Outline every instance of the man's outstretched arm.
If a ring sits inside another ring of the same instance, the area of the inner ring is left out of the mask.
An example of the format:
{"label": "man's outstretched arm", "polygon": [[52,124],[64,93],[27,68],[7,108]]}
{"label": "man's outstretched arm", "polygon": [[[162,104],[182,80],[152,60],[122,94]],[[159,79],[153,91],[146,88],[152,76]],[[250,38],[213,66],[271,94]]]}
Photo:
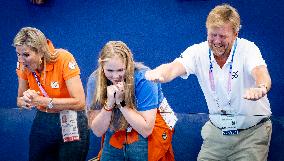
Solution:
{"label": "man's outstretched arm", "polygon": [[179,62],[175,61],[173,61],[173,62],[165,64],[163,64],[152,70],[146,71],[145,75],[146,79],[151,81],[164,83],[172,81],[174,79],[179,76],[186,74],[186,70],[184,66]]}

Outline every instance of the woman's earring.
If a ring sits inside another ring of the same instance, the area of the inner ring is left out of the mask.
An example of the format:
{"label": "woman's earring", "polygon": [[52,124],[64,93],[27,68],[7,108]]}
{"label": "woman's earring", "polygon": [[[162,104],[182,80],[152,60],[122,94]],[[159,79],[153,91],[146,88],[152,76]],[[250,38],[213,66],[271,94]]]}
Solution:
{"label": "woman's earring", "polygon": [[42,62],[42,57],[39,62],[39,64],[42,64],[43,60]]}

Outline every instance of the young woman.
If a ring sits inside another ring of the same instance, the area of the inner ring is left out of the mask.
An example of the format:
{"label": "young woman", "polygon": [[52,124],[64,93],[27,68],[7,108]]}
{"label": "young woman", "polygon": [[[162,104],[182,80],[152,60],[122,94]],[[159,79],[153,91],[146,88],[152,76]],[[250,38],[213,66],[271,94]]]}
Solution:
{"label": "young woman", "polygon": [[89,142],[89,133],[87,123],[87,118],[84,111],[85,101],[85,97],[83,88],[80,77],[80,70],[74,58],[68,51],[61,49],[55,49],[50,40],[48,40],[42,32],[36,28],[24,27],[15,36],[13,45],[16,49],[18,60],[17,72],[19,85],[18,90],[17,105],[22,108],[30,109],[34,107],[37,111],[32,126],[30,137],[29,161],[50,160],[64,160],[85,161],[88,152]]}
{"label": "young woman", "polygon": [[146,80],[143,75],[148,68],[140,63],[135,63],[131,52],[125,43],[118,41],[110,41],[101,50],[98,62],[98,67],[89,78],[87,94],[87,105],[89,109],[89,118],[90,126],[96,136],[103,136],[103,145],[100,161],[119,160],[143,161],[147,160],[151,161],[162,160],[174,160],[174,156],[171,143],[173,133],[172,129],[177,119],[172,111],[163,95],[160,85]]}

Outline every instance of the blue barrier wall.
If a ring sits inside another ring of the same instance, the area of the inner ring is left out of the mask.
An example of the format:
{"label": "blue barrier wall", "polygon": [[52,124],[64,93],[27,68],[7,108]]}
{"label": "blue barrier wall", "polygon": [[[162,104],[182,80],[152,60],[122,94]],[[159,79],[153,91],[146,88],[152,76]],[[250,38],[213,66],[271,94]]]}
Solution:
{"label": "blue barrier wall", "polygon": [[[226,1],[218,0],[141,0],[134,1],[128,0],[50,0],[46,5],[40,6],[31,5],[28,0],[2,0],[0,4],[0,54],[1,62],[0,69],[1,73],[0,86],[2,97],[0,97],[1,121],[1,143],[0,160],[26,160],[27,155],[29,127],[33,117],[33,111],[25,111],[21,113],[17,110],[11,109],[16,107],[17,83],[17,77],[15,73],[16,63],[16,56],[15,49],[11,46],[13,38],[20,28],[26,26],[34,26],[41,30],[52,40],[56,47],[68,49],[74,56],[81,69],[81,77],[85,87],[89,73],[95,70],[98,52],[105,43],[110,40],[121,40],[126,42],[133,51],[135,60],[143,62],[151,67],[170,61],[179,56],[188,46],[206,40],[205,22],[208,12],[216,5],[226,2],[237,8],[242,20],[242,28],[238,36],[255,42],[259,47],[267,63],[273,82],[272,88],[268,96],[270,100],[273,116],[277,118],[283,118],[284,114],[282,104],[284,85],[284,67],[282,62],[284,47],[283,9],[284,1],[280,0],[261,1],[249,0],[242,1],[238,0],[230,0]],[[207,113],[206,103],[195,76],[187,80],[177,79],[162,86],[168,101],[179,115],[180,119],[174,141],[174,146],[177,151],[177,157],[181,160],[189,160],[185,158],[195,158],[201,144],[200,129],[207,118],[203,115],[187,115],[191,113]],[[283,121],[279,121],[274,125],[272,151],[270,158],[278,158],[284,151],[283,141],[280,137],[283,132]],[[98,138],[92,137],[92,145],[89,152],[97,153]],[[190,139],[191,135],[194,139],[184,142],[177,142],[181,137]]]}
{"label": "blue barrier wall", "polygon": [[[35,110],[27,111],[29,110],[5,109],[0,109],[0,128],[1,137],[0,144],[0,161],[17,161],[28,160],[28,140],[29,132],[35,112]],[[199,151],[202,143],[202,139],[200,133],[202,126],[208,119],[208,115],[204,114],[184,114],[178,113],[177,116],[179,120],[178,121],[175,127],[175,131],[173,139],[173,147],[176,161],[190,161],[196,160]],[[268,161],[284,161],[283,149],[284,141],[284,117],[278,117],[274,116],[276,117],[272,117],[273,127],[273,131]],[[96,137],[92,134],[90,139],[91,143],[89,149],[88,159],[96,156],[100,148],[100,138]]]}

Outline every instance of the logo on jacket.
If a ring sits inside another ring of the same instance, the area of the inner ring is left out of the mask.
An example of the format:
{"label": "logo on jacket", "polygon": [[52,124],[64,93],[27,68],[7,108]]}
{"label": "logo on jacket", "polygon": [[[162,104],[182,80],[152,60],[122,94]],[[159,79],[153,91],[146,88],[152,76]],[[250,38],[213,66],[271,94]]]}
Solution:
{"label": "logo on jacket", "polygon": [[51,82],[51,88],[59,88],[59,83],[55,81]]}
{"label": "logo on jacket", "polygon": [[234,72],[232,74],[232,79],[237,78],[238,78],[238,71]]}
{"label": "logo on jacket", "polygon": [[166,140],[167,138],[167,134],[164,132],[162,135],[163,140]]}
{"label": "logo on jacket", "polygon": [[69,62],[69,64],[68,65],[71,70],[74,70],[76,67],[76,62],[72,61],[74,62]]}

